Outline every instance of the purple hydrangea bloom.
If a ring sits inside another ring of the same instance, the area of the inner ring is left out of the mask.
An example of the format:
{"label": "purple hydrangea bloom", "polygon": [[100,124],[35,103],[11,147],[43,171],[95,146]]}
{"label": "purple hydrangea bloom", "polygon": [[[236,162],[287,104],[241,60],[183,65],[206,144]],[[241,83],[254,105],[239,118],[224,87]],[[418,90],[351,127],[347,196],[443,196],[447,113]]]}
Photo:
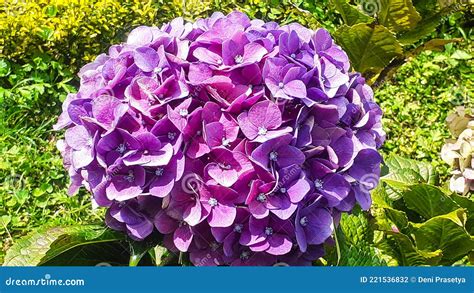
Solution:
{"label": "purple hydrangea bloom", "polygon": [[378,183],[382,158],[378,151],[386,138],[381,123],[382,111],[374,100],[373,92],[359,73],[351,72],[349,58],[324,28],[314,31],[297,24],[280,26],[276,23],[249,19],[245,14],[235,11],[227,15],[215,13],[210,17],[188,24],[180,17],[160,27],[140,26],[133,30],[125,43],[111,46],[107,54],[102,54],[79,71],[80,85],[77,93],[68,95],[54,130],[65,129],[65,139],[56,143],[71,181],[68,194],[75,194],[82,185],[92,194],[94,203],[107,209],[105,221],[110,228],[123,231],[136,240],[143,240],[154,233],[162,234],[163,243],[170,251],[187,253],[195,266],[221,265],[244,266],[274,265],[281,262],[291,265],[309,265],[324,254],[324,245],[333,245],[332,235],[342,212],[350,212],[357,204],[366,211],[371,205],[370,192]]}

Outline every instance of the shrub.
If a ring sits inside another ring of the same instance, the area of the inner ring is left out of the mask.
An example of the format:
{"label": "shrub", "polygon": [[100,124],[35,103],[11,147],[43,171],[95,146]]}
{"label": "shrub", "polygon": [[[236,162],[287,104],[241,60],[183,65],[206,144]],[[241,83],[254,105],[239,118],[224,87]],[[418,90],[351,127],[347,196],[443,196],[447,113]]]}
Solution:
{"label": "shrub", "polygon": [[377,100],[384,111],[383,121],[387,135],[387,140],[383,149],[386,154],[393,153],[419,160],[430,162],[437,168],[443,179],[447,179],[447,165],[440,159],[440,151],[444,142],[450,135],[445,123],[446,116],[455,106],[464,105],[468,108],[473,106],[474,100],[469,90],[472,86],[472,79],[469,74],[472,61],[466,51],[470,50],[468,45],[459,45],[453,46],[449,45],[444,53],[428,51],[423,53],[401,67],[392,81],[383,85],[379,90],[375,91]]}
{"label": "shrub", "polygon": [[95,1],[91,0],[70,0],[34,1],[28,0],[26,1],[9,1],[0,14],[0,51],[2,56],[16,61],[20,61],[38,52],[46,52],[57,59],[64,59],[68,63],[76,65],[84,60],[89,60],[93,58],[113,41],[122,40],[124,32],[129,31],[131,27],[145,22],[152,23],[156,18],[159,10],[149,1],[124,0],[126,1],[110,0]]}

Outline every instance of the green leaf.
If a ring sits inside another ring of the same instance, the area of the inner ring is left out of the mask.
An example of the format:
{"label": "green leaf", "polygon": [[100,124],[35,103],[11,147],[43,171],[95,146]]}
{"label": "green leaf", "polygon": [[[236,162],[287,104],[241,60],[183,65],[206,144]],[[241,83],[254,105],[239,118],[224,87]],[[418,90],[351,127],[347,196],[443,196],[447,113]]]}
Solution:
{"label": "green leaf", "polygon": [[428,265],[436,265],[439,261],[442,255],[441,250],[430,252],[420,250],[416,248],[411,240],[407,235],[401,233],[390,231],[386,232],[386,239],[377,244],[377,247],[397,261],[397,265],[402,266],[411,266]]}
{"label": "green leaf", "polygon": [[472,197],[471,199],[467,197],[458,195],[459,194],[452,194],[451,197],[457,204],[466,209],[470,212],[474,212],[474,200]]}
{"label": "green leaf", "polygon": [[54,5],[47,5],[49,6],[45,7],[45,14],[50,17],[55,17],[58,11],[57,7]]}
{"label": "green leaf", "polygon": [[451,56],[451,58],[459,60],[468,60],[472,58],[472,56],[468,53],[464,51],[460,50],[456,50]]}
{"label": "green leaf", "polygon": [[373,238],[374,240],[373,228],[368,220],[366,212],[356,211],[353,215],[343,214],[341,219],[340,224],[335,233],[338,249],[339,247],[340,260],[336,263],[343,266],[385,266],[386,262],[381,257],[373,246]]}
{"label": "green leaf", "polygon": [[425,183],[433,185],[437,184],[439,179],[438,174],[430,164],[425,162],[421,162],[404,158],[396,155],[391,155],[384,160],[389,170],[388,174],[382,177],[381,180],[389,185],[386,191],[388,195],[391,199],[397,199],[401,197],[403,191],[405,191],[409,186],[421,183]]}
{"label": "green leaf", "polygon": [[346,242],[353,245],[366,245],[372,242],[373,238],[373,231],[369,228],[369,223],[364,213],[360,212],[359,213],[350,215],[344,213],[341,218],[340,225],[341,229],[344,234]]}
{"label": "green leaf", "polygon": [[371,195],[373,204],[374,205],[381,207],[390,207],[391,200],[386,190],[386,184],[382,182],[375,188],[375,189],[371,191]]}
{"label": "green leaf", "polygon": [[29,197],[29,192],[27,191],[28,190],[22,189],[18,191],[15,191],[13,195],[16,200],[20,205],[25,203],[26,201]]}
{"label": "green leaf", "polygon": [[129,252],[125,243],[119,242],[104,242],[78,246],[66,251],[59,256],[40,265],[44,266],[125,266],[129,258]]}
{"label": "green leaf", "polygon": [[[337,251],[333,250],[331,252],[328,256],[328,259],[331,264],[343,266],[385,266],[386,262],[380,256],[372,245],[373,234],[363,213],[362,212],[357,215],[351,215],[342,220],[340,225],[335,232],[335,236]],[[364,228],[355,228],[356,224],[362,224]],[[337,260],[335,253],[337,253]],[[345,223],[342,225],[343,220]]]}
{"label": "green leaf", "polygon": [[373,18],[360,12],[357,8],[351,5],[346,1],[348,0],[332,0],[332,2],[335,6],[337,10],[341,15],[343,19],[345,24],[351,26],[358,23],[371,23],[375,20]]}
{"label": "green leaf", "polygon": [[392,33],[386,28],[380,25],[370,26],[366,24],[357,24],[351,27],[344,25],[337,30],[335,36],[338,42],[348,54],[355,70],[364,73],[369,71],[374,72],[378,72],[387,65],[388,65],[393,58],[402,54],[402,48]]}
{"label": "green leaf", "polygon": [[[407,170],[412,170],[416,172],[419,176],[415,176],[423,179],[424,183],[436,185],[438,182],[438,173],[434,169],[429,163],[417,161],[409,159],[396,155],[391,155],[384,160],[389,169],[389,173],[386,178],[390,178],[389,174],[402,174]],[[405,182],[408,184],[414,184],[420,182],[414,181],[410,181],[408,178]]]}
{"label": "green leaf", "polygon": [[10,64],[7,60],[3,59],[0,59],[0,77],[4,77],[10,74],[11,69],[11,65]]}
{"label": "green leaf", "polygon": [[468,217],[467,217],[465,226],[470,235],[474,235],[474,199],[470,199],[466,197],[458,195],[459,194],[452,194],[451,197],[458,205],[465,209],[466,209]]}
{"label": "green leaf", "polygon": [[369,246],[364,248],[351,245],[341,252],[342,257],[339,263],[340,266],[386,266],[386,262],[378,256],[374,248]]}
{"label": "green leaf", "polygon": [[422,38],[433,32],[439,24],[440,22],[441,15],[437,14],[434,15],[422,20],[415,29],[406,32],[400,35],[398,39],[402,45],[410,45],[416,42]]}
{"label": "green leaf", "polygon": [[79,225],[77,226],[70,226],[49,228],[47,227],[41,227],[31,232],[24,237],[16,241],[13,245],[7,252],[5,257],[4,266],[33,266],[42,265],[53,262],[57,264],[70,261],[68,252],[73,249],[79,248],[87,249],[82,246],[118,242],[125,239],[125,234],[112,231],[102,226],[96,225]]}
{"label": "green leaf", "polygon": [[416,25],[421,19],[421,17],[412,4],[411,0],[381,0],[380,11],[378,17],[379,23],[387,27],[389,30],[397,32],[405,31],[413,29]]}
{"label": "green leaf", "polygon": [[383,182],[387,183],[389,186],[400,189],[403,189],[410,185],[425,181],[425,180],[420,173],[413,169],[407,168],[402,168],[395,171],[391,171],[390,173],[383,177]]}
{"label": "green leaf", "polygon": [[461,207],[453,201],[450,197],[437,187],[425,184],[413,185],[415,186],[410,187],[409,191],[403,193],[403,198],[408,208],[414,211],[426,219],[441,215],[446,214]]}
{"label": "green leaf", "polygon": [[459,209],[448,214],[439,216],[432,218],[425,222],[420,224],[414,224],[414,236],[417,247],[422,248],[428,251],[432,251],[441,250],[443,254],[441,261],[441,264],[450,264],[461,258],[474,249],[474,239],[465,229],[466,214],[464,209]]}
{"label": "green leaf", "polygon": [[11,221],[11,216],[9,215],[2,215],[0,218],[0,229],[6,228],[7,226]]}
{"label": "green leaf", "polygon": [[39,37],[46,41],[51,40],[54,34],[54,29],[44,26],[40,28],[39,27],[37,34]]}
{"label": "green leaf", "polygon": [[416,42],[425,36],[433,32],[440,23],[443,17],[450,14],[454,11],[458,10],[463,7],[457,3],[453,5],[447,6],[438,11],[432,11],[425,16],[424,14],[421,21],[419,21],[415,28],[412,29],[401,34],[398,39],[402,45],[410,45]]}

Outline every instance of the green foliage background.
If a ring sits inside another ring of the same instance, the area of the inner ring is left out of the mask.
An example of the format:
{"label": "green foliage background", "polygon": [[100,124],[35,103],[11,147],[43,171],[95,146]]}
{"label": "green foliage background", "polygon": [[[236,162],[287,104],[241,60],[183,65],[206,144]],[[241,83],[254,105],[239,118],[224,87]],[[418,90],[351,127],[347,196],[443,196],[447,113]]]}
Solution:
{"label": "green foliage background", "polygon": [[[347,17],[335,10],[339,4],[353,12],[356,6],[352,1],[305,1],[301,0],[289,1],[209,1],[76,0],[7,1],[0,9],[0,246],[0,264],[6,251],[21,236],[44,223],[50,226],[74,224],[102,223],[103,210],[93,210],[87,192],[72,198],[66,196],[67,176],[55,145],[60,134],[53,132],[51,128],[61,110],[61,104],[67,94],[74,91],[78,84],[76,74],[79,68],[107,49],[112,44],[122,42],[130,30],[139,25],[159,25],[180,15],[189,20],[207,16],[216,11],[228,12],[237,8],[252,17],[284,23],[298,22],[311,28],[322,27],[334,32],[342,28],[350,31],[352,25],[365,25],[373,20],[369,17],[360,13],[354,20],[347,21]],[[387,138],[383,151],[385,155],[396,154],[431,163],[441,178],[439,185],[445,184],[449,170],[439,157],[440,148],[449,134],[444,122],[448,112],[458,105],[474,106],[472,94],[472,51],[470,25],[471,14],[470,10],[443,17],[440,24],[426,30],[423,39],[412,45],[404,45],[404,52],[415,48],[425,40],[434,38],[447,39],[457,38],[458,42],[436,47],[415,57],[407,56],[408,60],[393,77],[379,86],[375,96],[385,113],[384,122]],[[345,217],[341,229],[346,230],[339,242],[346,253],[339,263],[348,265],[403,264],[393,251],[392,257],[381,257],[384,245],[392,240],[380,241],[374,219],[383,219],[387,208],[403,210],[407,207],[391,207],[398,199],[381,209],[373,209],[374,216],[361,213]],[[423,1],[412,1],[426,14],[429,10],[419,6]],[[355,233],[349,228],[352,224],[362,230]],[[428,261],[436,256],[421,254]],[[389,187],[386,192],[397,193]],[[366,255],[363,259],[351,256]],[[402,244],[411,245],[404,239]],[[363,251],[359,250],[363,246],[368,248]],[[395,24],[387,24],[390,29]],[[400,39],[401,33],[395,36]]]}

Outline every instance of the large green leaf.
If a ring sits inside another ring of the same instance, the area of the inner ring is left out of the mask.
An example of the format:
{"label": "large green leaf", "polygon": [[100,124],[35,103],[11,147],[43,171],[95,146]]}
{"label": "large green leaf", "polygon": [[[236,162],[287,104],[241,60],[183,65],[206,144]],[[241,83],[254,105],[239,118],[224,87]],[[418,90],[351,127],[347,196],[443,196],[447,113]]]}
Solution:
{"label": "large green leaf", "polygon": [[[344,235],[344,229],[338,227],[335,233],[336,249],[330,249],[326,257],[330,265],[347,266],[385,266],[386,263],[383,258],[373,246],[371,243],[366,242],[363,236],[364,232],[361,232],[366,229],[353,230],[351,235]],[[351,238],[355,234],[363,237],[360,238]],[[356,240],[356,244],[352,244],[352,243]]]}
{"label": "large green leaf", "polygon": [[[100,260],[104,258],[99,257],[101,249],[95,247],[92,251],[84,247],[87,245],[108,244],[121,241],[125,239],[125,234],[112,231],[102,226],[96,225],[80,225],[76,226],[72,226],[48,228],[46,227],[36,229],[24,237],[16,241],[13,245],[7,252],[5,257],[4,266],[34,266],[54,263],[56,265],[75,261],[71,258]],[[88,256],[81,258],[78,253],[71,255],[70,251],[79,248],[84,248],[80,251],[86,252]],[[97,258],[92,257],[93,253]]]}
{"label": "large green leaf", "polygon": [[126,266],[130,256],[126,242],[117,242],[112,242],[90,243],[89,244],[77,246],[68,250],[56,257],[41,264],[43,266],[110,266]]}
{"label": "large green leaf", "polygon": [[401,233],[390,231],[386,231],[386,237],[384,240],[377,244],[377,247],[382,250],[384,254],[390,255],[392,258],[396,260],[399,266],[408,266],[431,265],[435,265],[438,263],[442,256],[441,250],[431,252],[420,250],[416,247],[414,245],[410,238],[406,235]]}
{"label": "large green leaf", "polygon": [[421,21],[420,21],[415,29],[405,32],[400,35],[398,39],[402,45],[410,45],[416,42],[422,38],[433,32],[440,23],[441,17],[445,14],[439,13],[435,14],[425,18]]}
{"label": "large green leaf", "polygon": [[421,19],[421,17],[412,4],[411,0],[381,0],[380,11],[378,15],[378,19],[379,23],[387,27],[389,30],[397,32],[405,31],[413,29],[416,25]]}
{"label": "large green leaf", "polygon": [[460,208],[460,206],[441,190],[437,187],[425,184],[420,184],[411,186],[409,190],[403,194],[403,198],[408,208],[416,212],[424,218],[429,219],[436,216],[446,214]]}
{"label": "large green leaf", "polygon": [[402,54],[402,49],[396,38],[388,29],[381,25],[372,26],[365,24],[357,24],[350,27],[346,25],[341,26],[336,32],[335,36],[338,42],[348,54],[355,70],[364,73],[368,72],[377,73],[383,68],[390,63],[393,58]]}
{"label": "large green leaf", "polygon": [[351,26],[358,23],[371,23],[375,20],[373,18],[361,12],[355,7],[349,4],[347,0],[332,0],[331,2],[333,3],[337,10],[341,15],[343,19],[345,24]]}
{"label": "large green leaf", "polygon": [[382,177],[381,180],[389,185],[386,191],[388,195],[391,199],[400,199],[402,192],[407,190],[409,186],[417,184],[424,183],[435,185],[438,183],[439,178],[438,174],[429,163],[416,161],[408,159],[395,155],[391,155],[384,160],[389,170],[388,174]]}
{"label": "large green leaf", "polygon": [[405,45],[409,45],[414,43],[424,37],[433,32],[440,23],[443,17],[455,11],[464,9],[463,6],[455,2],[459,1],[452,1],[451,5],[444,6],[439,10],[427,10],[423,11],[426,13],[423,17],[413,29],[405,32],[401,34],[398,38],[401,44]]}
{"label": "large green leaf", "polygon": [[456,194],[452,194],[451,197],[456,203],[467,211],[467,217],[465,226],[470,235],[474,235],[474,198],[467,198],[467,197]]}
{"label": "large green leaf", "polygon": [[387,266],[386,262],[379,256],[374,248],[370,246],[362,247],[350,245],[345,249],[341,253],[342,257],[339,263],[340,266]]}
{"label": "large green leaf", "polygon": [[[434,169],[429,163],[417,161],[405,158],[396,155],[392,155],[386,158],[385,157],[385,162],[389,169],[389,173],[382,179],[387,182],[396,181],[401,182],[401,186],[422,183],[417,180],[421,179],[425,183],[435,185],[438,183],[438,173]],[[408,170],[412,170],[418,175],[410,174],[410,173],[404,176]]]}
{"label": "large green leaf", "polygon": [[373,238],[373,231],[369,225],[369,222],[364,212],[359,212],[356,214],[349,215],[344,213],[341,217],[340,225],[341,229],[344,234],[346,242],[353,245],[366,245],[372,242]]}
{"label": "large green leaf", "polygon": [[443,255],[442,256],[441,264],[451,264],[461,258],[474,249],[474,239],[465,229],[466,214],[464,209],[459,209],[448,214],[434,217],[423,223],[419,224],[414,224],[414,236],[417,247],[429,251],[434,251],[441,250]]}
{"label": "large green leaf", "polygon": [[356,211],[353,215],[343,214],[338,228],[336,232],[337,247],[339,248],[340,258],[338,265],[345,266],[385,266],[386,263],[381,256],[373,246],[373,238],[374,240],[373,228],[367,217],[368,215],[366,212]]}
{"label": "large green leaf", "polygon": [[452,194],[451,197],[457,204],[464,208],[469,212],[473,212],[474,214],[474,198],[470,198],[456,194]]}

